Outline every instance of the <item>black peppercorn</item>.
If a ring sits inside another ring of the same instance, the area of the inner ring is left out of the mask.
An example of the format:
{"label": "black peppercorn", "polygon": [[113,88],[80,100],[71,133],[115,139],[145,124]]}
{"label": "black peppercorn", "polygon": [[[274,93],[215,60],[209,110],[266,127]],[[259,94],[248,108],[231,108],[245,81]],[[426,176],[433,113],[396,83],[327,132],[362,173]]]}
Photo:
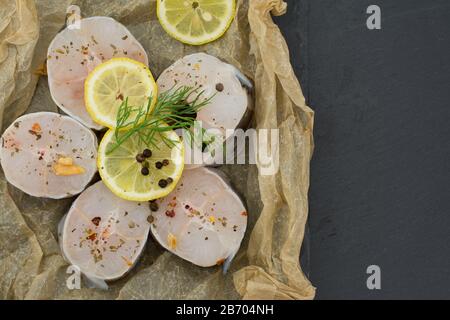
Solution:
{"label": "black peppercorn", "polygon": [[173,182],[173,179],[170,177],[166,179],[167,183],[170,184]]}
{"label": "black peppercorn", "polygon": [[145,159],[146,158],[142,155],[144,154],[138,154],[136,157],[136,161],[140,163],[142,163]]}
{"label": "black peppercorn", "polygon": [[159,162],[159,161],[155,163],[155,165],[157,169],[161,169],[163,166],[162,162]]}
{"label": "black peppercorn", "polygon": [[144,166],[141,170],[141,174],[145,176],[149,175],[149,169],[145,167]]}
{"label": "black peppercorn", "polygon": [[168,166],[169,164],[169,160],[165,159],[164,159],[162,163],[164,166]]}
{"label": "black peppercorn", "polygon": [[224,85],[222,83],[218,83],[217,85],[216,83],[216,89],[218,92],[222,92],[224,89]]}
{"label": "black peppercorn", "polygon": [[150,202],[150,205],[149,206],[151,211],[155,212],[158,211],[159,207],[157,203],[155,202]]}
{"label": "black peppercorn", "polygon": [[167,187],[168,183],[166,180],[162,179],[160,181],[159,179],[158,185],[162,188],[163,188]]}
{"label": "black peppercorn", "polygon": [[143,152],[143,156],[146,158],[150,158],[152,155],[152,151],[148,149],[145,149]]}

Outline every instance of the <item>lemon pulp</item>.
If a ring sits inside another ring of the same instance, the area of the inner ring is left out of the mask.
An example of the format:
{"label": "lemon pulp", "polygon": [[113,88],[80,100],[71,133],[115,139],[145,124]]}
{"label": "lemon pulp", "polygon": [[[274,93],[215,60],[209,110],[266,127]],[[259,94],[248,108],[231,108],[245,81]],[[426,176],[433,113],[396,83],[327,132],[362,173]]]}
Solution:
{"label": "lemon pulp", "polygon": [[[154,134],[154,145],[150,148],[143,143],[138,134],[134,134],[122,144],[117,145],[114,130],[110,129],[105,135],[100,144],[99,149],[98,164],[99,172],[105,185],[115,194],[119,197],[127,200],[138,201],[147,201],[157,199],[165,196],[173,190],[181,176],[184,166],[184,149],[179,137],[173,130]],[[147,158],[142,162],[136,160],[137,155],[141,155],[145,149],[151,150],[151,156]],[[144,175],[141,170],[146,166],[148,169],[148,174]],[[173,143],[167,144],[168,139]]]}
{"label": "lemon pulp", "polygon": [[235,0],[198,0],[194,1],[182,0],[157,0],[157,12],[159,21],[165,30],[174,38],[184,43],[194,45],[201,45],[215,40],[222,36],[228,29],[235,16],[236,8]]}
{"label": "lemon pulp", "polygon": [[[157,86],[150,70],[144,64],[128,58],[113,58],[95,68],[88,76],[85,83],[85,102],[87,110],[94,121],[102,125],[111,128],[115,128],[117,121],[117,113],[121,104],[128,98],[128,106],[139,107],[146,106],[150,97],[157,97]],[[151,107],[149,111],[151,111],[156,103],[156,99],[152,99]]]}

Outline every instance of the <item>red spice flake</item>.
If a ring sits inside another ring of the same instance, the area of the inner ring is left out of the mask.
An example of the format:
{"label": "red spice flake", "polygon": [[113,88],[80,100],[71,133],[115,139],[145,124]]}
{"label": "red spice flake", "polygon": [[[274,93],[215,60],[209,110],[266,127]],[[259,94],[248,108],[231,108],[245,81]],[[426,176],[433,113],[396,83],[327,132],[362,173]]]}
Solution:
{"label": "red spice flake", "polygon": [[244,211],[240,213],[242,214],[240,215],[244,216],[248,216],[248,215],[247,211]]}
{"label": "red spice flake", "polygon": [[41,134],[42,130],[40,125],[38,124],[40,123],[34,123],[31,129],[30,131],[29,129],[29,133],[36,136],[36,140],[39,140],[42,136]]}
{"label": "red spice flake", "polygon": [[223,264],[225,261],[225,259],[221,259],[217,261],[216,264],[218,266],[224,265]]}
{"label": "red spice flake", "polygon": [[172,208],[172,210],[168,210],[165,212],[166,216],[171,218],[175,217],[175,212]]}
{"label": "red spice flake", "polygon": [[101,219],[101,217],[95,217],[91,220],[92,222],[95,226],[99,226]]}
{"label": "red spice flake", "polygon": [[37,133],[41,132],[42,131],[41,127],[39,123],[34,123],[31,130]]}
{"label": "red spice flake", "polygon": [[87,237],[85,238],[88,240],[95,241],[97,236],[97,233],[93,232],[90,230],[88,230],[92,232],[89,232]]}

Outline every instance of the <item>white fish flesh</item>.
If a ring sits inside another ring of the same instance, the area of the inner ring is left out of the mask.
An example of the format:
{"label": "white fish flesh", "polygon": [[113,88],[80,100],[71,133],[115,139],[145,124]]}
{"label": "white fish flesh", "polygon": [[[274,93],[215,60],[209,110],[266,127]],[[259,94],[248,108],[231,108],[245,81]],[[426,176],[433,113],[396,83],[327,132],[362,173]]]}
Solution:
{"label": "white fish flesh", "polygon": [[239,197],[218,173],[210,169],[203,167],[185,171],[175,190],[168,196],[151,203],[152,213],[152,223],[151,230],[154,237],[163,247],[182,258],[199,266],[206,267],[223,264],[232,259],[238,250],[245,233],[247,222],[247,212],[244,205]]}
{"label": "white fish flesh", "polygon": [[136,263],[144,248],[148,237],[150,226],[148,219],[150,212],[148,204],[124,200],[116,196],[100,181],[87,189],[76,199],[62,223],[60,238],[62,250],[65,257],[71,264],[78,267],[83,274],[95,283],[100,281],[115,280],[125,275]]}
{"label": "white fish flesh", "polygon": [[[198,93],[204,91],[202,95],[202,99],[206,99],[214,96],[208,105],[203,108],[198,112],[196,120],[201,121],[204,129],[216,129],[221,136],[217,141],[224,141],[226,136],[226,130],[230,129],[243,128],[248,125],[253,108],[252,88],[253,90],[252,82],[235,67],[222,61],[215,57],[204,53],[197,53],[186,56],[177,61],[163,72],[160,76],[157,81],[160,93],[186,86],[196,88]],[[186,168],[191,169],[201,166],[197,163],[192,163],[192,155],[199,152],[203,154],[203,158],[208,160],[204,162],[211,162],[210,156],[211,150],[205,151],[203,147],[201,141],[193,146],[185,140],[186,154]]]}
{"label": "white fish flesh", "polygon": [[89,73],[98,65],[112,58],[127,57],[141,62],[148,66],[148,57],[143,47],[128,30],[128,29],[114,19],[107,17],[91,17],[80,20],[80,29],[67,27],[56,36],[48,48],[47,68],[50,91],[53,99],[60,109],[92,129],[103,129],[100,125],[93,121],[86,110],[84,100],[84,82]]}
{"label": "white fish flesh", "polygon": [[58,199],[73,196],[83,191],[97,171],[96,161],[98,144],[97,139],[93,132],[72,118],[49,112],[39,112],[25,115],[19,118],[5,130],[2,136],[2,146],[0,154],[1,162],[7,180],[22,191],[32,196]]}

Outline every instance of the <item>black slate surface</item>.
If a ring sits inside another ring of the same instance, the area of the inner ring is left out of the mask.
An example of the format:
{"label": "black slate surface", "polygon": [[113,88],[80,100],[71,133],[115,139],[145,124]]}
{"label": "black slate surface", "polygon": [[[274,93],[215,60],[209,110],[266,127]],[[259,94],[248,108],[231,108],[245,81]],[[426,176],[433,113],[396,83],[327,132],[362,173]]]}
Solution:
{"label": "black slate surface", "polygon": [[[315,140],[316,148],[312,164],[310,199],[309,275],[317,290],[317,299],[450,298],[450,147],[450,0],[374,0],[290,0],[287,15],[275,19],[285,35],[289,44],[293,63],[300,78],[308,103],[316,112]],[[379,5],[382,11],[382,30],[368,30],[366,26],[366,9],[371,4]],[[373,263],[381,268],[381,290],[368,290],[366,286],[366,268]]]}

